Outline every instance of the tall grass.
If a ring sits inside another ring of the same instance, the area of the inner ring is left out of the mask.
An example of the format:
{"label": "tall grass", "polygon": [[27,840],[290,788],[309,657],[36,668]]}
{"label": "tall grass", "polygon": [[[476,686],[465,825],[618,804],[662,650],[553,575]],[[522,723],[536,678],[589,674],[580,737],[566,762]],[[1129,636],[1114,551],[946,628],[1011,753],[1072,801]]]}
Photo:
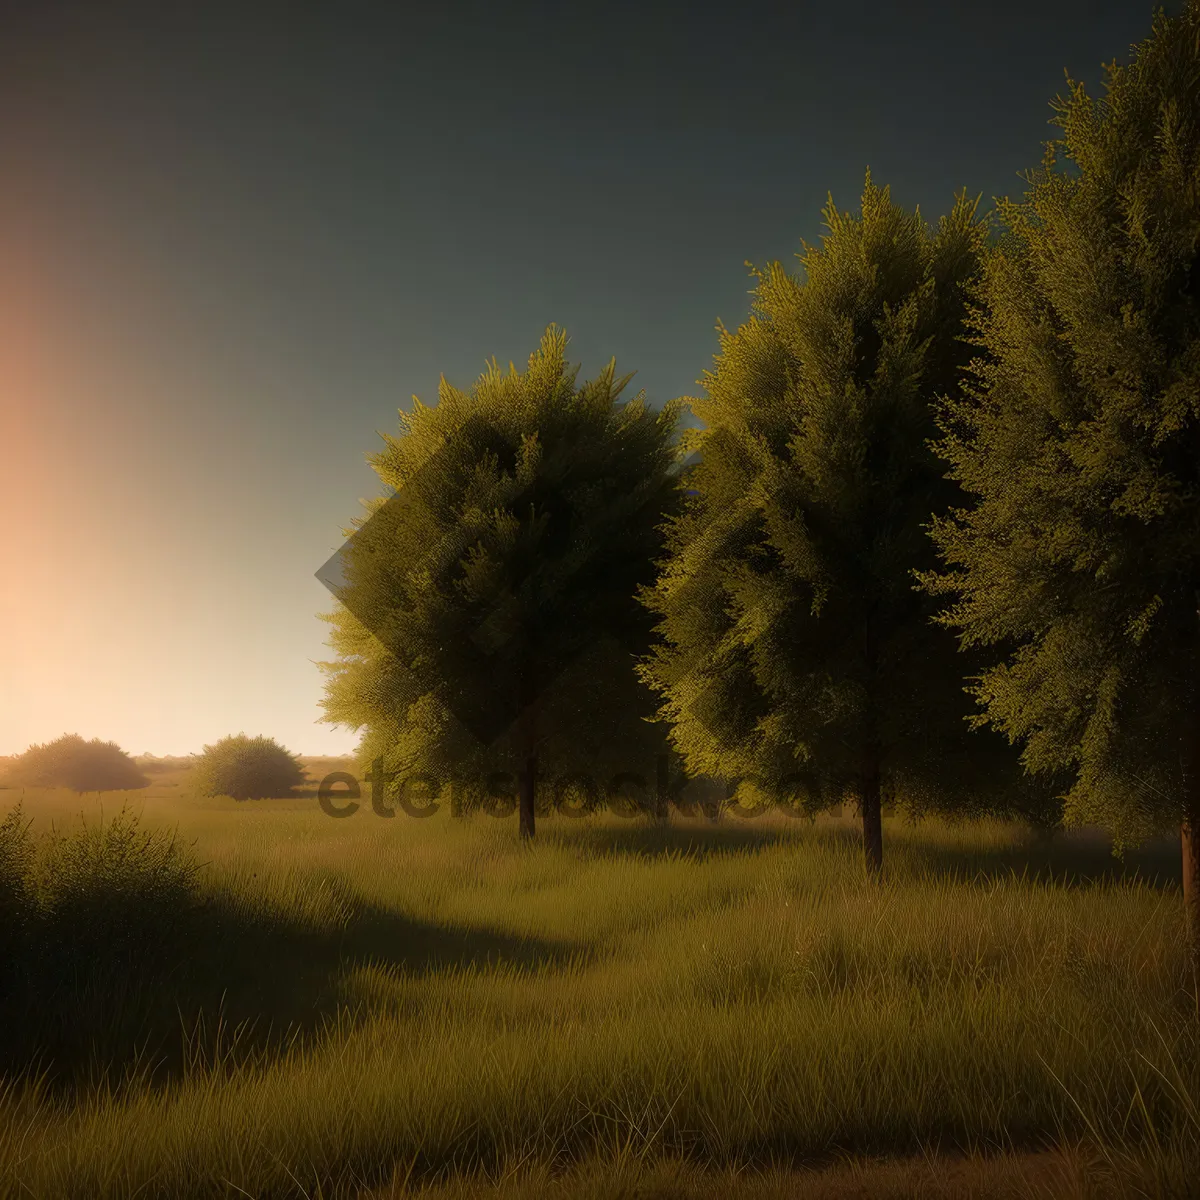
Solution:
{"label": "tall grass", "polygon": [[125,807],[113,819],[82,822],[70,833],[54,828],[34,836],[19,804],[0,823],[0,915],[5,933],[0,998],[0,1067],[42,1064],[48,1076],[104,1073],[110,1064],[134,1055],[153,1019],[153,1006],[190,934],[198,926],[198,863],[168,832],[140,830],[137,818]]}
{"label": "tall grass", "polygon": [[[770,819],[716,826],[705,821],[662,829],[614,817],[544,821],[532,851],[519,847],[512,822],[323,817],[312,803],[222,807],[148,797],[139,812],[149,879],[174,881],[153,907],[172,940],[154,952],[159,971],[127,978],[125,997],[142,1016],[142,1050],[98,1029],[94,1043],[109,1054],[108,1073],[11,1069],[0,1104],[0,1185],[9,1196],[383,1196],[434,1183],[447,1195],[494,1180],[501,1195],[532,1195],[562,1169],[584,1172],[557,1186],[614,1196],[634,1178],[664,1178],[662,1195],[700,1194],[699,1168],[741,1173],[721,1194],[786,1194],[745,1173],[746,1163],[775,1163],[781,1170],[838,1160],[957,1152],[1035,1154],[1050,1146],[1090,1146],[1086,1176],[1116,1195],[1200,1195],[1200,1053],[1174,862],[1158,849],[1114,865],[1103,846],[1074,838],[1040,846],[1009,825],[888,824],[886,879],[868,887],[851,827]],[[160,873],[172,823],[195,847]],[[73,895],[108,893],[110,877],[92,865]],[[56,861],[93,863],[92,851],[58,849]],[[29,1037],[11,1059],[34,1060]],[[1028,1184],[1013,1165],[1004,1187]]]}

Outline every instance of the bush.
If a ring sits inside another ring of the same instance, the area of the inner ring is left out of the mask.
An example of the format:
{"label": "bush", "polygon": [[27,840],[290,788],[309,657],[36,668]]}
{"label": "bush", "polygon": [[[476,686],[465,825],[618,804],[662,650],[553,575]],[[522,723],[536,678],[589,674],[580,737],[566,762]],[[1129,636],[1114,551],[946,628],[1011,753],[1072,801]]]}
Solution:
{"label": "bush", "polygon": [[137,817],[125,809],[107,823],[85,824],[71,836],[57,831],[45,835],[38,846],[34,876],[42,934],[42,954],[60,967],[87,974],[114,969],[123,971],[148,966],[170,951],[180,933],[174,919],[190,907],[197,867],[170,833],[139,831]]}
{"label": "bush", "polygon": [[135,789],[146,787],[150,782],[130,756],[114,742],[104,742],[99,739],[85,740],[77,734],[65,734],[53,742],[34,745],[13,761],[8,773],[9,784],[39,787],[69,787],[77,793]]}
{"label": "bush", "polygon": [[198,863],[170,832],[139,830],[137,817],[125,809],[108,822],[86,823],[70,834],[52,831],[33,837],[19,805],[0,822],[0,1072],[19,1070],[38,1060],[63,1077],[110,1056],[122,1057],[146,1040],[148,1006],[163,1002],[170,975],[183,968],[199,927]]}
{"label": "bush", "polygon": [[305,772],[298,759],[272,739],[264,736],[252,738],[240,734],[222,739],[213,745],[206,746],[197,763],[195,781],[198,793],[207,796],[227,796],[239,800],[288,797],[305,779]]}
{"label": "bush", "polygon": [[34,844],[19,804],[0,823],[0,990],[8,991],[15,967],[25,957],[35,918],[35,898],[32,884]]}

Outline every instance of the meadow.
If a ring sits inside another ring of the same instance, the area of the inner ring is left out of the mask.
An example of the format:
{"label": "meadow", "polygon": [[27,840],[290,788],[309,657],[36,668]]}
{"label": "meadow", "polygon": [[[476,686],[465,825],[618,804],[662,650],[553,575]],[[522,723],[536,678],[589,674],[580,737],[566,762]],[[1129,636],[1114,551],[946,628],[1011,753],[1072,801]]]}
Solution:
{"label": "meadow", "polygon": [[[603,1197],[1200,1196],[1200,1023],[1187,961],[1177,842],[1154,844],[1114,861],[1103,838],[1083,832],[1042,839],[1007,823],[885,820],[885,878],[869,885],[852,818],[673,819],[668,827],[613,815],[544,818],[531,849],[518,844],[515,818],[378,818],[366,804],[352,819],[332,820],[319,810],[313,789],[290,800],[239,803],[194,797],[179,766],[155,770],[151,787],[125,796],[0,790],[0,819],[20,804],[34,850],[1,857],[43,900],[25,992],[14,986],[0,1029],[0,1195],[16,1197]],[[313,779],[344,764],[310,763]]]}

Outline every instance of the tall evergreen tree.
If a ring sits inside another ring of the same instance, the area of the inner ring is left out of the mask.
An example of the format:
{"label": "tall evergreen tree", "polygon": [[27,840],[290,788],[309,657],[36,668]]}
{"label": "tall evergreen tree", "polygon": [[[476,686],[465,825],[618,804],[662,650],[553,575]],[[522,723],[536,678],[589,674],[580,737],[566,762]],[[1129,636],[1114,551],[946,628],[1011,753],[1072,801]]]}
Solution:
{"label": "tall evergreen tree", "polygon": [[613,362],[594,380],[577,388],[564,359],[567,337],[551,325],[523,374],[491,364],[468,395],[441,381],[438,404],[400,414],[401,429],[370,462],[394,495],[375,500],[340,554],[339,609],[328,616],[338,660],[327,664],[326,719],[363,730],[359,756],[374,769],[403,777],[424,774],[450,784],[471,802],[491,805],[485,781],[500,770],[519,776],[520,834],[534,835],[536,805],[554,777],[587,774],[601,787],[617,772],[651,770],[665,733],[652,723],[654,699],[635,674],[636,660],[648,647],[652,620],[637,601],[638,589],[653,580],[655,559],[663,552],[662,526],[681,495],[675,467],[678,402],[653,411],[642,395],[617,404],[629,377],[615,379]]}
{"label": "tall evergreen tree", "polygon": [[933,532],[947,570],[922,579],[930,594],[958,596],[939,619],[959,631],[963,645],[998,647],[975,689],[985,720],[1023,744],[1022,761],[1031,773],[1066,772],[1072,781],[1064,800],[1067,821],[1107,826],[1119,848],[1169,825],[1182,830],[1185,896],[1200,951],[1200,464],[1200,3],[1191,2],[1178,18],[1156,14],[1151,35],[1127,67],[1106,66],[1106,97],[1096,102],[1068,76],[1069,96],[1053,101],[1061,137],[1047,144],[1041,172],[1030,172],[1024,202],[1001,202],[1005,236],[982,277],[970,320],[980,352],[963,395],[943,408],[940,451],[974,504],[935,523]]}
{"label": "tall evergreen tree", "polygon": [[805,246],[803,281],[773,264],[757,277],[753,313],[734,335],[720,325],[720,354],[701,382],[708,395],[691,403],[706,428],[685,436],[701,462],[690,471],[688,508],[671,524],[669,553],[659,581],[643,597],[657,617],[661,641],[643,665],[644,678],[659,692],[675,746],[689,770],[728,777],[755,776],[766,790],[814,812],[853,795],[860,805],[867,868],[877,873],[882,863],[881,803],[886,799],[917,809],[1018,804],[1023,796],[1038,813],[1036,789],[1021,785],[1005,796],[1002,785],[1021,778],[1003,740],[969,734],[964,662],[952,638],[931,623],[933,605],[915,589],[909,572],[936,561],[923,525],[962,497],[927,444],[936,433],[932,397],[956,390],[967,353],[960,341],[967,283],[979,273],[987,233],[964,194],[934,232],[872,184],[868,172],[860,216],[837,212],[830,198],[822,250]]}

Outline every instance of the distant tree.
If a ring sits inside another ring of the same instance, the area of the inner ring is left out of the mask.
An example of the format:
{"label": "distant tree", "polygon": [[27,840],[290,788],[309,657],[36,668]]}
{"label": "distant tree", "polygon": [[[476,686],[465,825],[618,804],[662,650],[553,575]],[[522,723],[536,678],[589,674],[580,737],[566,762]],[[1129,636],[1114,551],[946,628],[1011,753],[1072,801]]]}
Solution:
{"label": "distant tree", "polygon": [[957,389],[966,353],[961,343],[965,290],[985,254],[986,231],[963,194],[933,235],[918,214],[906,214],[867,174],[860,218],[826,207],[829,234],[821,251],[806,246],[804,282],[774,264],[757,276],[753,315],[734,335],[719,327],[721,351],[692,408],[707,427],[685,438],[701,460],[686,475],[691,498],[670,531],[670,552],[659,581],[644,594],[662,639],[642,669],[660,695],[675,745],[689,771],[730,778],[756,776],[766,790],[814,812],[853,796],[860,806],[867,869],[875,874],[882,863],[881,804],[886,798],[920,812],[936,808],[1021,808],[1045,819],[1052,803],[1021,782],[1015,756],[1000,738],[971,735],[966,723],[972,709],[962,678],[970,668],[952,639],[930,622],[934,606],[915,589],[909,571],[935,561],[925,524],[961,496],[926,443],[937,432],[932,398]]}
{"label": "distant tree", "polygon": [[52,742],[34,745],[10,763],[7,779],[10,784],[40,787],[67,787],[78,793],[136,789],[147,786],[149,781],[130,756],[114,742],[104,742],[98,739],[87,741],[77,734],[65,734]]}
{"label": "distant tree", "polygon": [[634,673],[636,658],[649,644],[650,617],[636,601],[637,589],[652,580],[664,522],[680,495],[675,463],[676,402],[654,412],[640,395],[617,404],[629,376],[616,381],[613,364],[580,388],[565,363],[566,336],[550,325],[524,373],[502,373],[494,361],[467,395],[441,380],[438,404],[400,414],[401,432],[370,460],[394,496],[376,499],[341,554],[340,608],[328,616],[338,661],[327,663],[326,719],[364,731],[358,754],[365,764],[404,778],[423,773],[457,787],[467,803],[493,803],[481,791],[489,775],[503,771],[519,777],[519,833],[534,836],[536,809],[552,778],[586,772],[602,788],[614,772],[639,770],[665,743],[665,732],[651,725],[653,698]]}
{"label": "distant tree", "polygon": [[274,740],[265,736],[249,737],[243,733],[226,737],[211,745],[206,745],[196,762],[192,783],[200,796],[227,796],[240,801],[269,798],[285,798],[305,780],[305,771],[299,760]]}
{"label": "distant tree", "polygon": [[1151,34],[1128,67],[1107,66],[1106,98],[1096,103],[1068,76],[1069,98],[1053,102],[1062,137],[1047,144],[1041,172],[1029,172],[1025,201],[1001,204],[1006,234],[981,279],[971,324],[981,353],[971,365],[973,385],[943,407],[940,451],[973,504],[936,522],[933,530],[946,570],[922,578],[931,594],[959,597],[939,618],[969,645],[998,647],[974,689],[985,721],[1024,744],[1021,760],[1030,773],[1066,772],[1072,781],[1064,803],[1068,823],[1097,823],[1113,833],[1118,850],[1166,827],[1181,828],[1186,901],[1200,957],[1200,455],[1200,53],[1200,4],[1192,2],[1178,18],[1157,13]]}

